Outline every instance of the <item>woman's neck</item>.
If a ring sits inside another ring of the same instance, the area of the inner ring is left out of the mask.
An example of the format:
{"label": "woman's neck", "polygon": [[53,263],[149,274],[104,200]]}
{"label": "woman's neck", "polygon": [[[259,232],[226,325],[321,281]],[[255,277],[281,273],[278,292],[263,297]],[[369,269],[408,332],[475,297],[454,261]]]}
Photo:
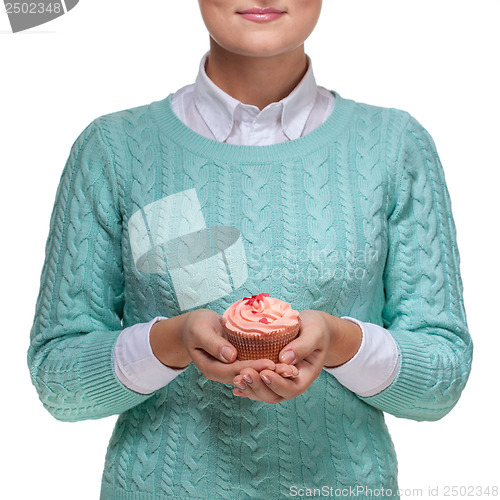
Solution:
{"label": "woman's neck", "polygon": [[286,54],[264,58],[243,56],[226,51],[211,39],[211,47],[206,68],[207,76],[221,89],[244,104],[250,104],[262,109],[273,102],[277,102],[289,95],[302,79],[307,71],[308,64],[303,45],[293,51]]}

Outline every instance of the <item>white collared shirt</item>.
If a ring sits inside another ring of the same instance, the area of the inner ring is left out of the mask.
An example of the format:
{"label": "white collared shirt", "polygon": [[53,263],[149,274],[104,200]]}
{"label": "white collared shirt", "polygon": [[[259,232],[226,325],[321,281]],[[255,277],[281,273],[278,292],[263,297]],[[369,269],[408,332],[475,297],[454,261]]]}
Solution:
{"label": "white collared shirt", "polygon": [[[333,110],[335,103],[334,94],[322,87],[317,86],[310,61],[307,72],[299,84],[287,97],[260,110],[255,106],[241,103],[217,87],[208,77],[205,71],[207,53],[201,61],[198,75],[194,84],[182,88],[172,96],[172,107],[174,112],[184,124],[202,136],[218,141],[238,145],[269,145],[296,139],[307,134],[322,124]],[[323,368],[349,390],[361,396],[375,395],[389,386],[396,377],[399,367],[399,356],[397,346],[390,332],[380,326],[344,317],[360,326],[363,334],[361,346],[353,358],[338,368]],[[128,388],[142,394],[148,394],[165,386],[184,370],[175,370],[164,365],[154,356],[149,340],[150,330],[154,323],[164,318],[158,317],[147,323],[142,323],[124,329],[118,337],[114,350],[114,366],[117,377]]]}
{"label": "white collared shirt", "polygon": [[312,131],[324,122],[333,110],[335,99],[334,94],[324,88],[317,86],[311,64],[298,86],[282,101],[270,104],[261,111],[255,106],[241,103],[217,87],[208,77],[205,71],[206,54],[200,63],[199,72],[194,84],[182,88],[172,96],[172,107],[175,114],[190,128],[199,134],[210,139],[236,145],[269,145],[296,139]]}

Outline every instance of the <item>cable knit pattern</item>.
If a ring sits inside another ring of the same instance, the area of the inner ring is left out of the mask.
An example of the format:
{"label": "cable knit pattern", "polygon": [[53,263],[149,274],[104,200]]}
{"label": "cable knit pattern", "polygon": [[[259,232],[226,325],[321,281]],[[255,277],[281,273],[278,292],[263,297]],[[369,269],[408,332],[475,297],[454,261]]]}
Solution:
{"label": "cable knit pattern", "polygon": [[[359,118],[356,123],[356,158],[357,182],[360,195],[359,199],[363,217],[363,235],[364,247],[362,253],[362,257],[365,262],[375,260],[385,261],[385,249],[382,241],[386,239],[384,218],[380,216],[384,200],[384,180],[381,175],[379,163],[381,152],[379,147],[380,141],[381,111],[370,109],[366,106],[360,106]],[[375,288],[376,280],[380,277],[375,274],[382,271],[381,266],[366,266],[362,278],[361,288],[369,293],[359,294],[354,306],[356,310],[363,311],[375,310],[373,302],[379,298],[376,293]],[[365,313],[370,322],[375,320]]]}
{"label": "cable knit pattern", "polygon": [[[175,297],[174,288],[171,281],[163,276],[156,276],[158,287],[160,291],[159,298],[161,304],[165,304],[171,311],[175,310],[177,315],[180,311]],[[161,161],[163,165],[174,165],[178,163],[178,159],[183,151],[176,147],[162,134],[159,138],[162,148],[162,152]],[[175,175],[174,169],[168,168],[162,168],[161,199],[169,195],[169,186],[174,185]],[[161,214],[162,218],[159,224],[162,228],[168,226],[168,220],[162,212]]]}
{"label": "cable knit pattern", "polygon": [[309,236],[307,251],[307,259],[303,259],[302,266],[306,266],[307,270],[308,282],[307,292],[311,295],[310,300],[310,309],[324,309],[326,303],[330,302],[331,296],[328,292],[332,288],[333,276],[327,272],[326,263],[330,261],[335,245],[335,232],[332,226],[333,220],[333,209],[331,201],[331,194],[332,184],[330,178],[330,166],[328,162],[328,150],[324,149],[307,156],[303,161],[304,174],[303,185],[306,194],[305,207],[307,218],[307,228]]}
{"label": "cable knit pattern", "polygon": [[[222,390],[219,390],[217,403],[220,410],[218,413],[218,420],[216,437],[218,445],[217,463],[215,464],[216,482],[216,490],[219,492],[220,498],[232,498],[231,485],[231,479],[233,463],[237,458],[232,456],[235,445],[233,437],[239,426],[232,417],[233,412],[232,395],[230,391],[227,387],[222,386]],[[216,164],[217,180],[218,189],[217,204],[217,216],[214,221],[221,226],[232,226],[232,207],[233,197],[231,196],[232,188],[232,181],[235,173],[232,167],[223,163]],[[225,268],[220,270],[221,273],[225,272]]]}
{"label": "cable knit pattern", "polygon": [[294,278],[298,273],[303,272],[303,268],[295,257],[300,247],[300,236],[297,222],[301,215],[299,207],[300,201],[296,195],[297,183],[300,182],[300,170],[297,164],[293,163],[283,163],[281,170],[281,197],[283,224],[283,233],[282,250],[283,254],[282,285],[282,300],[289,302],[297,295],[299,282]]}
{"label": "cable knit pattern", "polygon": [[[120,414],[108,448],[102,482],[102,500],[287,498],[293,488],[348,488],[397,489],[397,460],[382,412],[417,420],[434,420],[447,414],[457,402],[469,375],[473,347],[466,324],[450,200],[435,147],[428,133],[407,113],[359,104],[337,96],[334,112],[322,126],[298,140],[262,147],[233,146],[205,139],[185,127],[172,112],[169,99],[98,118],[78,138],[71,151],[56,198],[28,357],[33,382],[45,407],[59,420],[74,421]],[[113,372],[113,346],[122,328],[160,316],[174,316],[196,303],[221,313],[234,301],[258,292],[267,292],[291,303],[296,310],[319,309],[338,316],[347,315],[387,327],[398,345],[401,369],[393,383],[382,392],[366,399],[351,393],[324,371],[303,395],[276,406],[233,397],[230,387],[206,379],[193,364],[166,387],[146,396],[124,388]],[[237,251],[216,240],[215,227],[225,228],[242,243]],[[249,272],[245,282],[235,287],[243,272]],[[138,262],[144,254],[148,259],[146,268]]]}
{"label": "cable knit pattern", "polygon": [[[349,164],[349,150],[347,146],[350,142],[350,136],[348,136],[342,141],[337,141],[336,148],[336,159],[338,199],[343,227],[341,228],[344,240],[345,253],[341,255],[337,254],[337,259],[338,269],[342,272],[342,277],[355,274],[357,269],[356,261],[357,251],[357,235],[355,225],[349,222],[354,219],[354,208],[353,187],[350,180],[350,171],[347,167]],[[338,295],[336,299],[336,305],[339,311],[347,309],[349,302],[356,296],[351,283],[346,279],[341,279],[339,284],[335,287]]]}

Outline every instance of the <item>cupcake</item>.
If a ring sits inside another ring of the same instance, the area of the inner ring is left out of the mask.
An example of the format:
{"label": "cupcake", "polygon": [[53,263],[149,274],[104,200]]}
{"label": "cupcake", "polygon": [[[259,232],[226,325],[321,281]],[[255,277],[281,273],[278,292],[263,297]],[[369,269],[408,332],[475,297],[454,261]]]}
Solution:
{"label": "cupcake", "polygon": [[232,304],[224,313],[221,321],[225,337],[235,346],[238,352],[238,359],[242,360],[259,359],[269,359],[277,363],[279,352],[290,342],[298,336],[300,325],[299,313],[292,309],[291,305],[276,298],[270,297],[268,293],[261,293],[250,297],[246,297]]}

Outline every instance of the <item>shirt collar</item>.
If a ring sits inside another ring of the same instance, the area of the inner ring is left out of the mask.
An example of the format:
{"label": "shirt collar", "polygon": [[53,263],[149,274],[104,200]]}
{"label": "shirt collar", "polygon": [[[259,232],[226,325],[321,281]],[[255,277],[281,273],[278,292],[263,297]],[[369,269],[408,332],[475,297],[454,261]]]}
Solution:
{"label": "shirt collar", "polygon": [[207,75],[205,69],[208,53],[201,60],[198,74],[194,84],[194,99],[195,105],[203,119],[214,136],[215,140],[222,142],[226,141],[233,128],[236,113],[239,120],[247,116],[249,120],[258,119],[260,114],[269,119],[269,113],[278,113],[284,133],[290,141],[301,136],[314,105],[318,90],[310,61],[308,57],[308,69],[302,80],[290,94],[278,103],[272,103],[259,113],[256,107],[242,103],[225,92],[214,84]]}

